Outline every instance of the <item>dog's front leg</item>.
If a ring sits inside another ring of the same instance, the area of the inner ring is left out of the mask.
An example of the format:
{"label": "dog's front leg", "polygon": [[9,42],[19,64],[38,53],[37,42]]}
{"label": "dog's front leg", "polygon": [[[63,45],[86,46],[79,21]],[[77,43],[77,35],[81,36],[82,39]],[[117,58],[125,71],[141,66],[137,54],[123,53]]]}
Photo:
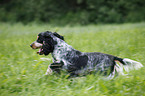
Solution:
{"label": "dog's front leg", "polygon": [[51,65],[51,63],[48,67],[46,72],[45,75],[51,75],[53,71],[50,67]]}
{"label": "dog's front leg", "polygon": [[63,64],[63,62],[56,62],[54,63],[53,63],[49,65],[47,70],[46,75],[51,75],[52,73],[53,72],[60,73],[60,69],[62,68]]}

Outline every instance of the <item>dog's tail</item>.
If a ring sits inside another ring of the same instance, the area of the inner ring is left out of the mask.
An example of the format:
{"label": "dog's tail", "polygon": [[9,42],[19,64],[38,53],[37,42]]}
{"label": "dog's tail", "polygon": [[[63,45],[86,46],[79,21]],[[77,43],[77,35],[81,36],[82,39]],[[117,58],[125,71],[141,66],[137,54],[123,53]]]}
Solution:
{"label": "dog's tail", "polygon": [[144,66],[139,62],[126,58],[122,59],[122,58],[115,57],[114,60],[116,64],[115,63],[114,70],[115,70],[119,73],[123,75],[124,75],[123,71],[129,72],[131,70],[137,69],[136,70],[141,68],[142,67]]}

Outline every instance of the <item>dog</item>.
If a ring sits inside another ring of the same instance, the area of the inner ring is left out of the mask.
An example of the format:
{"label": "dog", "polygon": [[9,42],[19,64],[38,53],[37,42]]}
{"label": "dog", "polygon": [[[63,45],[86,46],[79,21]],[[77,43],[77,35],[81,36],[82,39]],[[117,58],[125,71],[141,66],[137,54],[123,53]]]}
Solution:
{"label": "dog", "polygon": [[131,69],[138,69],[144,66],[139,62],[130,59],[124,58],[120,58],[116,56],[111,55],[98,52],[91,52],[89,53],[85,52],[81,52],[75,49],[64,41],[64,37],[55,32],[48,31],[44,32],[38,33],[37,40],[33,42],[30,46],[33,48],[31,49],[39,49],[39,52],[38,50],[37,54],[42,55],[48,55],[50,52],[53,58],[53,63],[49,65],[47,71],[46,70],[46,75],[52,74],[52,72],[60,73],[61,70],[65,70],[73,77],[82,75],[86,75],[92,73],[92,72],[97,73],[97,72],[102,73],[105,75],[108,75],[109,78],[113,78],[115,74],[115,73],[119,73],[124,74],[123,71],[124,70],[128,72]]}

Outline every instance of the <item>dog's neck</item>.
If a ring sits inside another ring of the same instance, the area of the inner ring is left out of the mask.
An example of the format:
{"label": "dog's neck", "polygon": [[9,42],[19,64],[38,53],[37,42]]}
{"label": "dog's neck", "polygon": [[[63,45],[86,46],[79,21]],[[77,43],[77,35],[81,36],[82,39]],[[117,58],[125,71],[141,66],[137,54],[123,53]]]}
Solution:
{"label": "dog's neck", "polygon": [[55,40],[57,43],[54,47],[54,49],[52,53],[51,51],[52,56],[55,61],[62,61],[60,60],[64,58],[62,57],[65,57],[68,51],[71,51],[72,49],[75,50],[72,48],[73,47],[69,45],[64,41],[58,38],[55,38]]}

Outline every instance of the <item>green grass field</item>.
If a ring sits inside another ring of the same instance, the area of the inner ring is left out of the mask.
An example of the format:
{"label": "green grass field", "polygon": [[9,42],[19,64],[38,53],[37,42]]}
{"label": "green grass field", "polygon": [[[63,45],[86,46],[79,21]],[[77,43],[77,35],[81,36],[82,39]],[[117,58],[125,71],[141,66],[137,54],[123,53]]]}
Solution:
{"label": "green grass field", "polygon": [[[24,25],[20,23],[14,24],[0,23],[0,96],[145,96],[145,69],[144,67],[139,70],[134,70],[130,72],[128,76],[118,76],[111,80],[107,80],[102,78],[102,76],[97,75],[87,75],[86,77],[80,78],[66,79],[66,74],[58,75],[44,76],[44,75],[49,64],[52,63],[52,56],[41,56],[36,54],[37,50],[32,50],[29,45],[37,38],[37,34],[47,30],[56,31],[65,37],[65,41],[74,48],[83,52],[101,52],[114,55],[120,57],[125,58],[129,58],[141,62],[144,66],[145,58],[144,60],[145,54],[145,23],[125,24],[99,25],[77,26],[69,27],[71,26],[60,27],[52,26],[47,24],[45,25],[34,24]],[[40,58],[47,58],[51,59],[48,61],[44,61]]]}

